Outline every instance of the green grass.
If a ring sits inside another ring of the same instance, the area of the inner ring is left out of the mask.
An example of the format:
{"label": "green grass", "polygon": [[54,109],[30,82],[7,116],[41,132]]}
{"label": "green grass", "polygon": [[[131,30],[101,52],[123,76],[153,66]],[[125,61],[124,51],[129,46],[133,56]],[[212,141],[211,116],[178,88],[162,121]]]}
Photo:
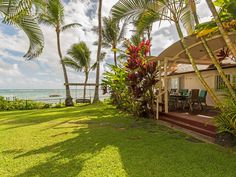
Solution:
{"label": "green grass", "polygon": [[211,144],[203,143],[188,136],[174,131],[159,125],[153,120],[142,120],[136,121],[130,116],[124,113],[118,111],[111,106],[104,104],[95,104],[97,105],[82,106],[70,108],[24,111],[0,112],[0,176],[30,177],[38,176],[43,177],[67,177],[74,176],[93,177],[97,176],[102,177],[111,176],[158,177],[208,177],[212,176],[227,177],[236,177],[236,154],[234,149],[227,149]]}

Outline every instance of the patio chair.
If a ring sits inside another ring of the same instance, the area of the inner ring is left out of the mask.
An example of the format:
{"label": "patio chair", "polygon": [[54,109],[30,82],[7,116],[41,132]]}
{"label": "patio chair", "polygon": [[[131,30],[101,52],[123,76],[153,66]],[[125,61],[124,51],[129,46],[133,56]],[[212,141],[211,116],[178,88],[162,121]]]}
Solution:
{"label": "patio chair", "polygon": [[204,103],[206,108],[207,106],[206,100],[207,92],[206,90],[205,90],[201,90],[199,94],[198,102],[200,107],[201,107],[201,110],[203,110],[203,105]]}
{"label": "patio chair", "polygon": [[172,96],[169,92],[168,95],[168,103],[170,110],[175,110],[177,107],[177,100],[175,96]]}
{"label": "patio chair", "polygon": [[187,99],[187,104],[188,104],[191,111],[193,111],[193,110],[195,103],[198,104],[199,104],[199,89],[192,89],[190,93],[188,98]]}
{"label": "patio chair", "polygon": [[186,102],[187,98],[189,95],[189,90],[187,89],[182,89],[179,91],[180,95],[180,96],[178,100],[180,103],[183,109],[184,109],[184,103]]}
{"label": "patio chair", "polygon": [[170,94],[173,94],[177,92],[177,89],[171,89],[170,92]]}

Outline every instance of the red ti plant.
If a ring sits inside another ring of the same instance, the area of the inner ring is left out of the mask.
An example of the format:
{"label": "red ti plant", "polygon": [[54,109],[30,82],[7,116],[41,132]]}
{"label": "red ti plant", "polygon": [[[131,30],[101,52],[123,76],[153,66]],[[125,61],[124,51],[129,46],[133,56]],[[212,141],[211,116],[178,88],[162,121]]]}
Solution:
{"label": "red ti plant", "polygon": [[128,43],[127,51],[128,57],[128,59],[126,63],[126,70],[128,74],[127,78],[129,90],[132,95],[133,99],[133,101],[139,105],[136,109],[136,113],[140,116],[154,116],[154,95],[155,86],[158,81],[156,78],[156,75],[158,71],[157,69],[157,65],[156,61],[152,61],[148,60],[147,56],[150,51],[151,44],[149,40],[143,40],[137,47],[129,42]]}

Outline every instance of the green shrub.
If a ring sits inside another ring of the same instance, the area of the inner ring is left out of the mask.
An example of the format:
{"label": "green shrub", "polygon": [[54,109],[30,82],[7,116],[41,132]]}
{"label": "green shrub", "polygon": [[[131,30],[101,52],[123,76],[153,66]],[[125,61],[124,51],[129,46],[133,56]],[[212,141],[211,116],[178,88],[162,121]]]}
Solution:
{"label": "green shrub", "polygon": [[235,103],[232,99],[228,99],[224,104],[224,109],[219,116],[215,117],[215,121],[217,125],[218,131],[219,133],[226,132],[227,132],[236,136],[236,101]]}
{"label": "green shrub", "polygon": [[0,109],[1,111],[16,110],[26,110],[37,109],[41,109],[50,108],[51,106],[51,104],[41,103],[43,102],[37,102],[29,100],[23,100],[17,99],[13,101],[9,101],[4,99],[4,97],[0,97]]}

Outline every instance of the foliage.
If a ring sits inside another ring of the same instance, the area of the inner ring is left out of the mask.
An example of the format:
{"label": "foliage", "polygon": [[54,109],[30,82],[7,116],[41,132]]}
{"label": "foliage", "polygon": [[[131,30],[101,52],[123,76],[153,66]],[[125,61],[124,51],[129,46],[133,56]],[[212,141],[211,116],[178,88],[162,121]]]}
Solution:
{"label": "foliage", "polygon": [[[220,20],[221,21],[223,26],[226,31],[235,31],[236,29],[236,1],[228,0],[216,0],[214,4],[218,7],[220,8],[219,16]],[[205,22],[196,26],[195,33],[196,33],[198,37],[209,36],[217,32],[218,32],[218,27],[213,18],[211,21],[207,22]]]}
{"label": "foliage", "polygon": [[39,102],[35,102],[30,100],[23,100],[17,99],[13,101],[9,101],[4,99],[4,97],[0,97],[0,110],[2,111],[19,110],[23,110],[40,109],[48,108],[52,105],[48,104]]}
{"label": "foliage", "polygon": [[79,71],[83,70],[83,72],[87,73],[90,69],[90,65],[91,59],[90,54],[91,56],[91,52],[87,46],[85,42],[82,41],[82,42],[77,43],[72,45],[70,49],[69,48],[68,53],[67,51],[68,57],[65,57],[63,61],[65,65],[69,67],[75,69],[73,70]]}
{"label": "foliage", "polygon": [[[153,108],[154,108],[154,87],[157,82],[156,75],[158,71],[156,70],[157,64],[155,61],[151,61],[146,58],[150,50],[151,45],[149,40],[143,40],[137,45],[136,45],[128,40],[125,40],[125,45],[127,48],[126,54],[127,58],[128,58],[123,67],[111,66],[111,72],[106,72],[104,75],[103,86],[108,87],[111,94],[111,98],[113,103],[118,107],[129,111],[138,116],[144,116],[149,117],[155,115]],[[134,41],[137,42],[137,40]]]}
{"label": "foliage", "polygon": [[227,132],[233,134],[235,137],[236,135],[236,102],[231,99],[229,99],[225,102],[224,107],[224,111],[222,111],[220,115],[215,118],[215,119],[218,129],[219,132]]}
{"label": "foliage", "polygon": [[43,1],[29,0],[25,1],[21,0],[3,0],[5,1],[0,0],[0,13],[3,17],[3,21],[1,22],[11,25],[13,25],[23,30],[27,36],[29,40],[30,44],[29,48],[27,52],[24,56],[27,59],[31,59],[41,54],[44,46],[44,40],[42,32],[36,20],[35,19],[34,14],[32,14],[32,6],[37,7],[43,6]]}
{"label": "foliage", "polygon": [[102,81],[102,84],[103,88],[108,89],[108,90],[111,95],[111,100],[113,104],[117,106],[117,108],[122,109],[129,110],[129,106],[130,96],[128,90],[127,83],[127,74],[124,67],[122,68],[118,66],[112,65],[110,65],[111,71],[108,71],[103,74],[104,78]]}
{"label": "foliage", "polygon": [[134,103],[138,103],[136,104],[132,104],[135,106],[134,111],[135,111],[137,115],[154,116],[155,114],[153,108],[154,110],[154,99],[155,95],[154,90],[155,90],[155,86],[158,81],[156,77],[158,71],[157,69],[157,65],[156,61],[151,61],[147,59],[147,56],[150,50],[151,45],[149,40],[145,41],[143,40],[138,46],[134,45],[131,43],[129,43],[127,51],[128,57],[127,63],[125,64],[128,75],[127,79],[128,81],[128,87],[131,94],[133,98]]}

